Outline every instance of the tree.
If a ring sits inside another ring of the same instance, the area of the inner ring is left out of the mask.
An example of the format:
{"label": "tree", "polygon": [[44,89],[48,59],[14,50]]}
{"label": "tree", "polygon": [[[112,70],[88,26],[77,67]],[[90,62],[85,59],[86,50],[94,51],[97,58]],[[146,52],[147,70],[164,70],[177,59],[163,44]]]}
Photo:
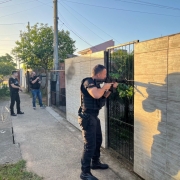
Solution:
{"label": "tree", "polygon": [[13,70],[15,70],[16,65],[13,61],[13,57],[8,54],[4,55],[6,56],[0,56],[0,81],[2,84],[4,77],[5,76],[10,75]]}
{"label": "tree", "polygon": [[[21,33],[20,37],[20,41],[16,41],[16,46],[13,50],[13,53],[17,55],[16,56],[20,58],[22,62],[27,64],[26,65],[30,68],[44,68],[45,70],[50,69],[53,67],[53,51],[54,53],[53,46],[53,29],[50,25],[50,27],[46,24],[40,24],[38,23],[28,29],[28,27],[27,26],[27,31]],[[75,41],[73,41],[70,37],[70,33],[67,31],[62,30],[58,32],[58,40],[59,38],[58,45],[59,61],[64,61],[68,54],[73,54],[76,49],[75,46]]]}

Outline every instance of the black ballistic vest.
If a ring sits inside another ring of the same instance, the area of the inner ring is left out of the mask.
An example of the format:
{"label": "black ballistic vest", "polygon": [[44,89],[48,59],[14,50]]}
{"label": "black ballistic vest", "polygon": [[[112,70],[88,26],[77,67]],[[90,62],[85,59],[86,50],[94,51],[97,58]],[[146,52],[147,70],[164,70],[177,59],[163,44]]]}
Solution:
{"label": "black ballistic vest", "polygon": [[[92,78],[90,77],[88,78],[86,78],[82,80],[81,86],[80,90],[81,88],[81,106],[82,110],[88,110],[86,109],[91,110],[91,109],[94,110],[100,110],[105,104],[106,98],[104,97],[99,98],[101,99],[94,99],[83,86],[84,83],[87,79]],[[99,88],[101,88],[99,87],[101,86],[96,84],[96,80],[93,80],[96,87]]]}

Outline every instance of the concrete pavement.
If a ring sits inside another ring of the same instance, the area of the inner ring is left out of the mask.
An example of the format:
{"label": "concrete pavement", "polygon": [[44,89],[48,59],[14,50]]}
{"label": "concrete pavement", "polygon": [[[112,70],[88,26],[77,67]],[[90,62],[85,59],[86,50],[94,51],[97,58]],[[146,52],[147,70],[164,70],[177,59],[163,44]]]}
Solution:
{"label": "concrete pavement", "polygon": [[[21,94],[21,109],[26,113],[23,115],[19,115],[16,117],[12,117],[12,121],[14,129],[15,143],[18,143],[20,146],[22,158],[27,161],[27,169],[39,175],[39,176],[43,176],[45,180],[79,180],[80,171],[80,161],[83,145],[81,134],[81,132],[69,123],[53,110],[52,108],[48,107],[45,109],[40,109],[38,106],[36,110],[32,110],[31,99],[28,94]],[[124,179],[129,180],[134,180],[139,179],[132,174],[132,173],[118,165],[117,161],[114,161],[106,152],[102,151],[102,160],[110,165],[110,169],[102,171],[103,170],[92,170],[92,172],[95,176],[101,180],[120,180]]]}
{"label": "concrete pavement", "polygon": [[18,144],[15,144],[14,140],[13,129],[11,118],[9,112],[9,102],[7,101],[0,101],[0,164],[15,163],[22,159],[21,158],[20,148]]}

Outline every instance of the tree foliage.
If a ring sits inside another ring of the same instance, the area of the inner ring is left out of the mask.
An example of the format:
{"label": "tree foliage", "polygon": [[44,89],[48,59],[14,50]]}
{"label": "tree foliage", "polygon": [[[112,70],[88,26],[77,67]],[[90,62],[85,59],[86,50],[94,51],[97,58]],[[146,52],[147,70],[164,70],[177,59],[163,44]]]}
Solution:
{"label": "tree foliage", "polygon": [[[54,53],[53,46],[53,29],[52,27],[47,25],[48,24],[38,24],[38,23],[28,29],[28,27],[27,26],[27,31],[21,33],[19,41],[16,41],[16,46],[13,50],[13,53],[17,55],[21,60],[24,63],[30,68],[44,68],[45,70],[50,69],[53,67],[53,51]],[[59,61],[64,61],[68,54],[73,54],[76,49],[75,46],[75,41],[73,41],[70,37],[70,33],[67,31],[62,30],[58,32],[58,47]]]}
{"label": "tree foliage", "polygon": [[[130,53],[125,50],[119,50],[117,51],[112,53],[111,58],[112,61],[111,70],[114,73],[110,73],[110,76],[113,78],[119,79],[120,78],[124,79],[125,78],[129,80],[132,80],[133,78],[133,66],[134,52]],[[126,98],[130,99],[132,98],[134,93],[134,89],[132,85],[128,84],[119,84],[117,90],[120,98]]]}
{"label": "tree foliage", "polygon": [[12,71],[15,70],[16,65],[13,61],[13,57],[8,54],[4,55],[6,56],[0,56],[0,82],[4,81],[3,80],[3,77],[11,74]]}

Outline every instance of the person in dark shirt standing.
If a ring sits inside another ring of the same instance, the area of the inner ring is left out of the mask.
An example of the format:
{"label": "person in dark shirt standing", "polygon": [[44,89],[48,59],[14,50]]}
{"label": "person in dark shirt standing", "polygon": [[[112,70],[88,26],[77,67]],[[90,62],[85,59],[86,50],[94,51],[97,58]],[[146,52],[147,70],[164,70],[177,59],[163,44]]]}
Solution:
{"label": "person in dark shirt standing", "polygon": [[13,71],[12,73],[12,77],[10,78],[9,79],[10,96],[11,97],[10,110],[11,116],[16,116],[16,114],[14,112],[14,105],[16,101],[17,113],[18,114],[24,114],[24,112],[21,112],[20,107],[20,102],[19,91],[23,91],[22,90],[19,85],[19,82],[17,78],[18,77],[18,73],[17,71]]}
{"label": "person in dark shirt standing", "polygon": [[32,72],[31,75],[30,82],[32,94],[32,101],[34,111],[36,108],[36,98],[38,97],[40,107],[43,108],[44,108],[44,106],[42,102],[42,97],[40,89],[41,81],[39,77],[35,75],[37,74],[34,72]]}

